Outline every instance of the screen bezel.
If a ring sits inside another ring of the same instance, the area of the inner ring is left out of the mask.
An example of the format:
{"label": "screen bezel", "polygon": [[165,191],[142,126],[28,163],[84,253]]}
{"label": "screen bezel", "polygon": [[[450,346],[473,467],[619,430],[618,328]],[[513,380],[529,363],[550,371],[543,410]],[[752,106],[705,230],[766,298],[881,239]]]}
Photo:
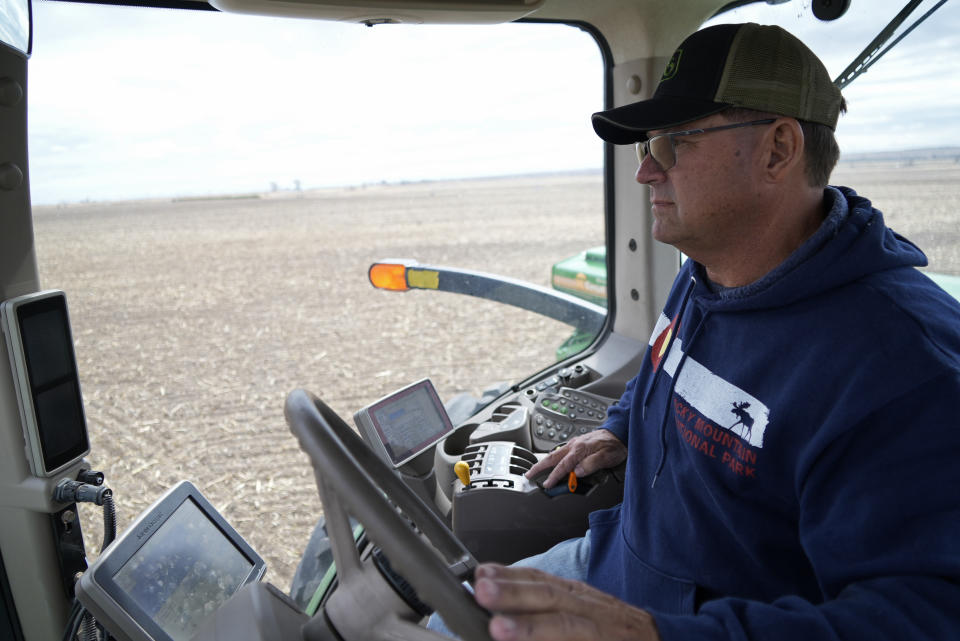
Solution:
{"label": "screen bezel", "polygon": [[112,544],[101,556],[91,570],[94,584],[103,592],[138,626],[154,641],[174,641],[141,606],[126,593],[113,578],[164,525],[183,503],[191,501],[201,512],[251,564],[250,571],[237,587],[237,591],[246,584],[260,579],[265,571],[265,562],[209,502],[191,482],[183,481],[142,514],[123,536]]}
{"label": "screen bezel", "polygon": [[[2,306],[10,360],[18,396],[25,435],[29,451],[29,460],[33,474],[49,478],[80,460],[91,451],[74,346],[65,294],[57,289],[28,295],[5,301]],[[72,412],[78,421],[68,439],[70,444],[57,453],[49,452],[50,437],[57,428],[41,425],[39,394],[43,391],[54,388],[51,383],[41,386],[34,386],[37,362],[27,352],[24,330],[34,318],[50,312],[58,313],[68,364],[69,373],[56,379],[58,385],[70,382],[73,387],[70,400]]]}
{"label": "screen bezel", "polygon": [[[364,408],[360,412],[369,423],[372,432],[371,436],[375,435],[387,457],[396,469],[418,456],[448,435],[454,430],[451,420],[430,379],[422,379],[387,396]],[[413,448],[394,454],[393,450],[388,444],[392,442],[387,436],[382,425],[376,417],[376,412],[387,406],[407,396],[423,392],[427,394],[443,425],[443,429]]]}

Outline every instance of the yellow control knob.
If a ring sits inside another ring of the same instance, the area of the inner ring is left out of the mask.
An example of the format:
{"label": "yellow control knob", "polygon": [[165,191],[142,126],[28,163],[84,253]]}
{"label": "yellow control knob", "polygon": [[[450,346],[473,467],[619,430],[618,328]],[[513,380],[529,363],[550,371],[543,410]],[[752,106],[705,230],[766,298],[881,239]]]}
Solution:
{"label": "yellow control knob", "polygon": [[457,476],[464,486],[468,486],[470,483],[470,470],[468,464],[461,460],[456,463],[454,467],[454,471]]}

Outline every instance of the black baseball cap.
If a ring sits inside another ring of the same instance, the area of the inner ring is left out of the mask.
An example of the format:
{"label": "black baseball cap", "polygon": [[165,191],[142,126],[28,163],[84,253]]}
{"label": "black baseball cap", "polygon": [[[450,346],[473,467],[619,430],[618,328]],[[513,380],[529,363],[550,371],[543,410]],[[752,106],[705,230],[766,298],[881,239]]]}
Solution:
{"label": "black baseball cap", "polygon": [[647,131],[667,128],[702,118],[734,106],[772,113],[823,124],[835,129],[843,101],[840,91],[817,56],[797,38],[780,27],[745,23],[717,25],[700,30],[687,37],[676,50],[668,63],[652,98],[594,114],[592,120],[595,131],[603,139],[614,144],[627,144],[647,140]]}

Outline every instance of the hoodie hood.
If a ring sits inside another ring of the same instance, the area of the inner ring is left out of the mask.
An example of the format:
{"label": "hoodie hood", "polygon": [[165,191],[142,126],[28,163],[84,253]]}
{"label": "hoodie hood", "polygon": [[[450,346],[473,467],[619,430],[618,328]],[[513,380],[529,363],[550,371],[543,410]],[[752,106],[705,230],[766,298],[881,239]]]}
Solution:
{"label": "hoodie hood", "polygon": [[873,207],[870,201],[847,187],[826,187],[824,195],[829,211],[819,230],[780,265],[758,281],[742,287],[715,292],[709,289],[704,268],[697,263],[692,266],[697,283],[696,298],[705,310],[716,311],[752,310],[781,306],[842,286],[872,274],[896,268],[925,266],[928,260],[921,250],[911,242],[886,227],[881,212]]}

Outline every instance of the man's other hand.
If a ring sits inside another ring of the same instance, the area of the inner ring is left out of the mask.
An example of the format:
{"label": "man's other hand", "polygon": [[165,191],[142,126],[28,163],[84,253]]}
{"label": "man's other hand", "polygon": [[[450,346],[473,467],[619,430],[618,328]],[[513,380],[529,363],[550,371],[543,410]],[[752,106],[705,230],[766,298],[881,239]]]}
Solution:
{"label": "man's other hand", "polygon": [[606,429],[597,429],[584,435],[573,438],[565,444],[549,453],[546,457],[532,466],[525,476],[532,479],[547,469],[554,468],[542,485],[549,489],[559,481],[567,479],[571,471],[581,478],[603,469],[615,467],[625,460],[627,453],[626,447],[613,433]]}
{"label": "man's other hand", "polygon": [[514,568],[485,563],[476,569],[474,586],[477,603],[493,613],[489,627],[490,636],[497,641],[660,641],[652,615],[647,612],[623,602],[584,583],[560,578],[532,568]]}

